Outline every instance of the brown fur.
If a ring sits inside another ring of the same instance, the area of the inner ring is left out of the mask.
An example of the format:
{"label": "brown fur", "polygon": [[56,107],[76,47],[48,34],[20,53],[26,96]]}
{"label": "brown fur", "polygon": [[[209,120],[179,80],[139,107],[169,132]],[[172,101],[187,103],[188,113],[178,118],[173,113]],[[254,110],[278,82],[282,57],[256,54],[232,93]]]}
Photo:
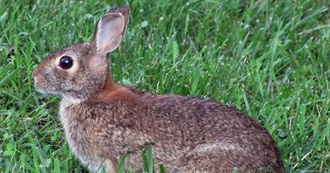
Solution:
{"label": "brown fur", "polygon": [[[109,62],[105,55],[117,47],[125,31],[128,20],[129,10],[127,5],[110,10],[101,20],[95,30],[93,40],[62,49],[49,55],[34,71],[32,75],[37,91],[63,96],[60,106],[60,117],[69,146],[76,157],[92,172],[104,169],[108,172],[115,172],[118,164],[116,158],[123,155],[127,150],[130,154],[130,164],[124,168],[131,170],[139,170],[142,165],[141,150],[151,143],[153,149],[155,164],[163,163],[168,172],[232,172],[236,167],[241,172],[255,172],[269,169],[279,173],[284,172],[279,150],[271,137],[264,127],[251,117],[236,109],[209,99],[198,98],[173,95],[159,95],[141,91],[133,87],[114,83],[109,73]],[[75,52],[71,56],[79,68],[64,70],[55,62],[67,52]],[[106,40],[102,40],[104,30],[109,28],[122,35],[111,37],[109,42],[104,45]],[[158,166],[154,166],[157,171]]]}

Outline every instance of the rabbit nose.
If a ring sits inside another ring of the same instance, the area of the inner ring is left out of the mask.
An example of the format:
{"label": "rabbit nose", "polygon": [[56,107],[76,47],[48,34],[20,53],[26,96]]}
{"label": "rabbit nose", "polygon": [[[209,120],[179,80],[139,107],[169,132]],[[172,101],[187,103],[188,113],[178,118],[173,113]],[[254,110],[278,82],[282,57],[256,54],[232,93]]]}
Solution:
{"label": "rabbit nose", "polygon": [[31,76],[31,80],[33,84],[36,84],[37,80],[37,78],[35,74],[35,71],[33,71]]}
{"label": "rabbit nose", "polygon": [[31,78],[32,84],[36,84],[36,80],[38,79],[32,76]]}

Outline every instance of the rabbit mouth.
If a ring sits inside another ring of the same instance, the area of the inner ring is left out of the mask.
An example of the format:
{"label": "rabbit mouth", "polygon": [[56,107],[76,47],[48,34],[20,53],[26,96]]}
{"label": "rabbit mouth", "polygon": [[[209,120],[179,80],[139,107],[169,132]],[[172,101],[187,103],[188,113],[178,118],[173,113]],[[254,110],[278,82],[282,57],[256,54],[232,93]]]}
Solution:
{"label": "rabbit mouth", "polygon": [[41,93],[44,94],[52,96],[61,96],[61,97],[66,99],[67,100],[68,100],[73,103],[81,103],[82,101],[82,99],[80,99],[68,96],[69,95],[65,95],[62,93],[57,92],[49,89],[39,88],[36,87],[36,90]]}
{"label": "rabbit mouth", "polygon": [[33,78],[34,82],[34,86],[37,91],[44,94],[52,95],[56,95],[56,92],[55,94],[54,90],[49,89],[49,86],[45,86],[45,84],[39,81],[38,78]]}
{"label": "rabbit mouth", "polygon": [[42,88],[35,86],[36,90],[41,93],[49,95],[58,95],[60,94],[52,90],[44,88]]}
{"label": "rabbit mouth", "polygon": [[45,87],[37,86],[35,85],[36,90],[41,93],[44,94],[52,96],[61,96],[61,97],[66,99],[67,100],[68,100],[73,103],[79,103],[83,101],[83,99],[76,98],[67,93],[65,94],[62,92],[57,92],[55,88],[54,90],[49,88],[50,87]]}
{"label": "rabbit mouth", "polygon": [[61,91],[60,93],[61,89],[56,86],[48,84],[50,83],[45,80],[46,79],[34,77],[33,79],[34,83],[34,86],[36,90],[37,91],[43,94],[54,96],[63,96],[63,94]]}

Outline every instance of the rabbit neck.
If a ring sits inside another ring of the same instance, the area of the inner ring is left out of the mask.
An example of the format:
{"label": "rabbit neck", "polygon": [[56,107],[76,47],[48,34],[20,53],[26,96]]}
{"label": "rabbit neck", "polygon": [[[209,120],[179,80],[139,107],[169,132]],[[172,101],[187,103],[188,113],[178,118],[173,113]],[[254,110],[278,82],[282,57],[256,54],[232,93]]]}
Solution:
{"label": "rabbit neck", "polygon": [[126,103],[130,103],[139,104],[142,92],[139,91],[135,89],[138,92],[132,92],[132,88],[130,88],[124,85],[114,83],[111,78],[111,76],[107,76],[107,78],[104,86],[102,90],[97,93],[95,98],[93,98],[93,102],[108,102],[108,101],[112,102],[117,101],[121,101]]}
{"label": "rabbit neck", "polygon": [[107,91],[105,92],[110,92],[116,88],[116,85],[113,81],[111,75],[107,75],[105,83],[103,89],[102,88],[101,93]]}
{"label": "rabbit neck", "polygon": [[95,99],[99,101],[103,101],[110,97],[114,92],[120,88],[120,86],[113,82],[112,77],[109,75],[107,75],[105,83],[103,89],[96,94],[96,98]]}

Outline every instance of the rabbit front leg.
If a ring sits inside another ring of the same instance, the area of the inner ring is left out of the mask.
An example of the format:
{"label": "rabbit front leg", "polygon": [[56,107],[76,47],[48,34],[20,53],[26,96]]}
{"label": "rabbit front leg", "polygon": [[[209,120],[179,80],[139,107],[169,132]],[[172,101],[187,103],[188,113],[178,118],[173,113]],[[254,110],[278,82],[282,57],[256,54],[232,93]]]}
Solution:
{"label": "rabbit front leg", "polygon": [[107,159],[105,162],[106,168],[106,172],[109,173],[113,173],[117,171],[118,164],[117,163],[116,159]]}

